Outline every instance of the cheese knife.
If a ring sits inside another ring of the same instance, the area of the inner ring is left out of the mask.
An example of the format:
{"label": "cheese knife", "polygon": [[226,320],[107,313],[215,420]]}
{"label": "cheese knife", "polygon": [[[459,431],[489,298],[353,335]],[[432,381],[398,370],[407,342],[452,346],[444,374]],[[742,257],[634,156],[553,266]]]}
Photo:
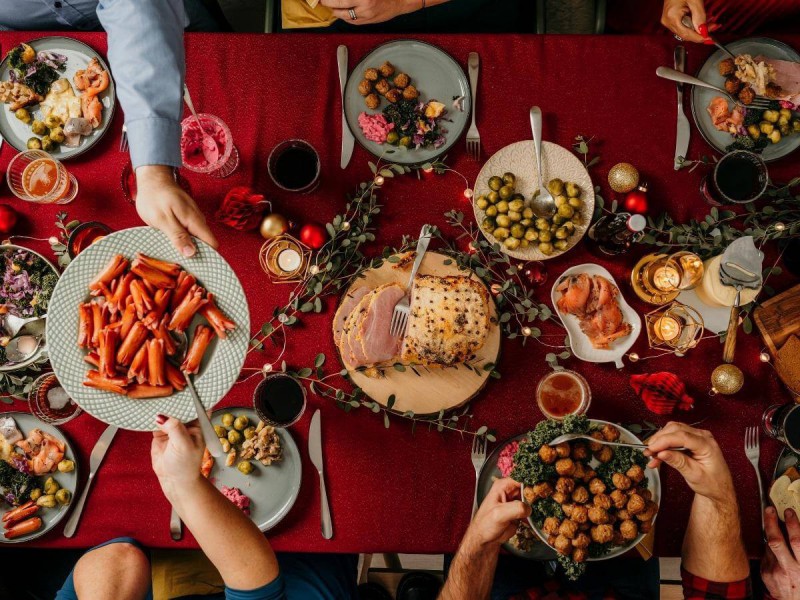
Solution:
{"label": "cheese knife", "polygon": [[321,510],[321,526],[322,536],[326,539],[330,539],[334,536],[330,511],[325,484],[324,471],[321,443],[321,420],[320,410],[317,409],[312,418],[309,433],[309,453],[311,461],[317,470],[320,482]]}
{"label": "cheese knife", "polygon": [[[677,82],[677,129],[676,146],[674,164],[674,169],[679,170],[688,150],[690,135],[690,126],[687,118],[684,112],[683,101],[683,93],[684,87],[683,83]],[[685,72],[685,63],[686,51],[684,46],[679,45],[675,48],[674,57],[674,66],[676,71]]]}
{"label": "cheese knife", "polygon": [[90,469],[89,476],[81,495],[73,510],[72,514],[67,522],[62,535],[68,538],[72,537],[75,533],[78,523],[80,520],[83,508],[95,476],[113,439],[117,432],[117,426],[109,425],[101,435],[95,445],[90,455]]}
{"label": "cheese knife", "polygon": [[337,47],[337,59],[340,85],[342,113],[341,117],[342,125],[342,136],[341,159],[340,165],[342,169],[346,168],[352,156],[354,145],[354,137],[348,126],[345,115],[345,87],[347,79],[348,63],[348,48],[344,44]]}

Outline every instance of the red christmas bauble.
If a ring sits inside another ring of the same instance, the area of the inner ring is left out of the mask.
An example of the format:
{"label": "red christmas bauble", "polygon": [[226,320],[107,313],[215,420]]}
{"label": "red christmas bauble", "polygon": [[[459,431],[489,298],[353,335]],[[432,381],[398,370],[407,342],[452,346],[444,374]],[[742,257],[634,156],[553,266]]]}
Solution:
{"label": "red christmas bauble", "polygon": [[626,212],[637,214],[643,214],[648,211],[647,188],[647,184],[643,183],[634,190],[626,194],[624,198],[623,205]]}
{"label": "red christmas bauble", "polygon": [[16,224],[18,219],[18,214],[15,209],[8,205],[4,204],[0,204],[0,233],[5,234],[10,232]]}
{"label": "red christmas bauble", "polygon": [[543,285],[547,280],[548,274],[547,269],[543,262],[537,261],[531,261],[519,266],[519,271],[523,280],[532,286]]}
{"label": "red christmas bauble", "polygon": [[300,241],[309,247],[316,250],[321,248],[326,243],[328,236],[326,228],[318,223],[308,223],[301,228],[299,234]]}

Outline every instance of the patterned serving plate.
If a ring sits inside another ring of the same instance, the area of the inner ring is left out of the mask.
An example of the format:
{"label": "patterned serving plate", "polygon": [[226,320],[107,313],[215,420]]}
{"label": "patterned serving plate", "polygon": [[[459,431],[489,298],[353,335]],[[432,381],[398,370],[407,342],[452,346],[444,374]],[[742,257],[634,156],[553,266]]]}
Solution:
{"label": "patterned serving plate", "polygon": [[[53,370],[64,388],[81,408],[101,421],[129,430],[151,431],[155,428],[154,417],[160,413],[176,417],[185,422],[197,417],[188,388],[164,398],[134,400],[116,394],[86,387],[82,383],[89,366],[84,360],[84,350],[77,346],[79,324],[78,305],[90,299],[88,285],[116,253],[132,258],[136,252],[143,251],[156,258],[177,263],[197,278],[198,282],[213,294],[220,309],[236,323],[236,329],[224,340],[213,341],[194,380],[198,393],[206,408],[210,409],[222,399],[237,379],[244,362],[248,346],[250,326],[249,311],[243,288],[231,267],[220,254],[200,240],[195,240],[197,251],[194,257],[185,258],[175,250],[166,236],[158,230],[147,227],[137,227],[113,233],[92,245],[76,257],[62,274],[51,298],[46,332]],[[190,337],[196,323],[204,321],[198,316],[187,331]]]}

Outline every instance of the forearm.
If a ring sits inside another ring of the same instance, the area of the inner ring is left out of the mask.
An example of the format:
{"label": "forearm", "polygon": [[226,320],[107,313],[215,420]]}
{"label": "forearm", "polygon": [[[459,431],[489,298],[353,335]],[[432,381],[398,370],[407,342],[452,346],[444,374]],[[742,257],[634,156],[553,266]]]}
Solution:
{"label": "forearm", "polygon": [[164,489],[165,494],[180,517],[197,541],[204,553],[215,566],[228,587],[244,590],[255,589],[272,581],[278,576],[279,570],[275,555],[268,541],[248,517],[229,501],[206,479],[198,475],[194,483],[179,490]]}
{"label": "forearm", "polygon": [[734,492],[731,490],[725,501],[714,501],[702,496],[695,495],[683,544],[683,567],[692,574],[711,581],[726,582],[739,581],[747,578],[749,574],[749,565],[742,538],[738,505]]}
{"label": "forearm", "polygon": [[439,596],[439,600],[461,600],[465,598],[478,599],[488,598],[491,590],[499,553],[499,548],[498,544],[482,545],[472,539],[466,535],[451,565],[446,582]]}

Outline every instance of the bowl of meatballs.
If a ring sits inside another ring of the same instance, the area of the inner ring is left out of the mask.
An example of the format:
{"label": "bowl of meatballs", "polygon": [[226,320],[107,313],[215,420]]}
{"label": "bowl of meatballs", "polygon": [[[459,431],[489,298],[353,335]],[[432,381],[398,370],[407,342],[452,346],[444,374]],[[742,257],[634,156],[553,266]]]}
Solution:
{"label": "bowl of meatballs", "polygon": [[530,525],[542,541],[552,547],[560,556],[561,561],[575,564],[609,559],[624,553],[636,545],[651,531],[658,511],[660,496],[660,480],[658,471],[646,467],[647,459],[640,450],[610,446],[603,442],[619,442],[642,443],[636,436],[624,428],[606,421],[585,419],[568,422],[571,431],[558,431],[558,425],[551,425],[550,441],[563,433],[587,433],[594,441],[576,440],[553,446],[542,442],[542,435],[530,435],[528,445],[522,444],[514,460],[521,467],[512,474],[521,483],[523,500],[531,506]]}

